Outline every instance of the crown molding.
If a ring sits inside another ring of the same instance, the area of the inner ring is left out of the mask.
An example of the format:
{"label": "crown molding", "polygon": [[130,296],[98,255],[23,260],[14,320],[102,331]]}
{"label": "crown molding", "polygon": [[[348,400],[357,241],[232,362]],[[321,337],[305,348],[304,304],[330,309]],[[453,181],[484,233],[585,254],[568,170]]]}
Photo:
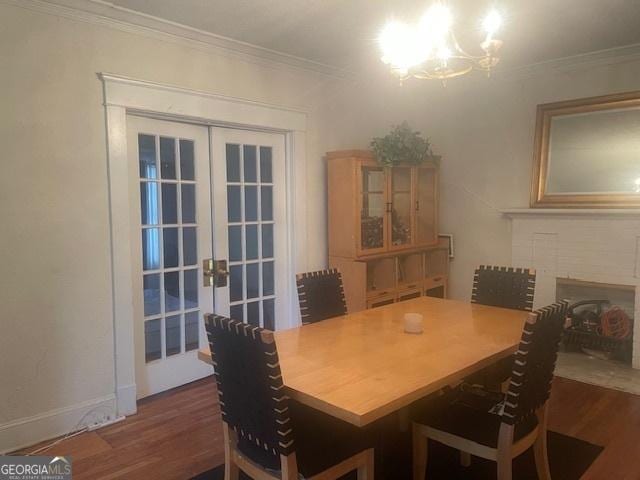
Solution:
{"label": "crown molding", "polygon": [[544,74],[562,72],[568,72],[585,68],[594,68],[633,61],[640,59],[640,43],[600,50],[571,56],[559,58],[518,67],[508,68],[501,71],[496,71],[496,78],[507,80],[514,80]]}
{"label": "crown molding", "polygon": [[169,41],[205,51],[241,59],[248,62],[274,68],[288,67],[299,71],[317,73],[336,78],[344,78],[348,76],[348,72],[333,66],[247,43],[125,8],[103,0],[0,0],[0,3],[96,25],[107,27],[130,33],[143,35],[165,41]]}

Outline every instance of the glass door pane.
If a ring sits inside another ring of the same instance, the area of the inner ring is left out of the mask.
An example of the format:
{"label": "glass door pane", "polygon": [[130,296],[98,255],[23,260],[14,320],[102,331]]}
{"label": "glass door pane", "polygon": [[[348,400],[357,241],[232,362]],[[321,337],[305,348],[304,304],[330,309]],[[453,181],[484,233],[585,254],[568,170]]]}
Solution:
{"label": "glass door pane", "polygon": [[142,259],[146,361],[151,362],[196,349],[200,342],[200,338],[191,338],[189,345],[185,341],[185,317],[199,316],[200,311],[198,297],[197,232],[198,226],[195,222],[195,193],[196,183],[193,179],[193,140],[146,134],[138,134],[141,227]]}
{"label": "glass door pane", "polygon": [[272,330],[290,325],[289,302],[287,247],[286,190],[284,135],[213,127],[211,131],[212,157],[213,204],[215,212],[214,239],[214,256],[218,259],[227,259],[229,267],[228,287],[215,289],[215,309],[217,313],[242,322]]}
{"label": "glass door pane", "polygon": [[226,167],[228,256],[230,269],[229,286],[229,307],[230,317],[243,322],[273,330],[274,326],[274,261],[273,254],[274,230],[272,192],[273,188],[272,167],[272,146],[225,143]]}
{"label": "glass door pane", "polygon": [[411,167],[393,167],[391,170],[391,246],[405,246],[412,244],[412,191],[411,193],[412,178]]}
{"label": "glass door pane", "polygon": [[416,223],[417,239],[417,243],[422,245],[427,244],[437,244],[437,215],[436,192],[436,177],[435,170],[431,168],[417,168],[417,175]]}
{"label": "glass door pane", "polygon": [[384,218],[386,211],[385,188],[385,173],[383,167],[376,167],[362,166],[362,192],[361,231],[361,250],[379,249],[384,247]]}
{"label": "glass door pane", "polygon": [[197,357],[197,350],[206,344],[202,320],[203,312],[213,311],[213,297],[211,289],[202,282],[202,260],[211,257],[211,209],[208,129],[204,127],[132,116],[127,116],[127,141],[131,196],[137,200],[132,206],[131,219],[131,234],[135,291],[133,295],[136,384],[136,395],[140,398],[184,384],[212,373]]}

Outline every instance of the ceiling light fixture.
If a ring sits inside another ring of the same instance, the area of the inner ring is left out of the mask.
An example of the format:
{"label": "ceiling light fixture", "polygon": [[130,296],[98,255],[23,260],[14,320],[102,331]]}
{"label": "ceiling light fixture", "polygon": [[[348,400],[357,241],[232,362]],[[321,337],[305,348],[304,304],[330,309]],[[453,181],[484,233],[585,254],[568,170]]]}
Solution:
{"label": "ceiling light fixture", "polygon": [[493,37],[502,25],[502,18],[497,10],[491,10],[481,23],[486,36],[480,44],[483,55],[470,55],[460,47],[452,28],[454,23],[451,10],[443,2],[437,2],[431,6],[421,20],[415,26],[397,21],[391,21],[382,29],[378,40],[382,54],[381,61],[390,66],[391,72],[402,81],[409,78],[445,80],[463,75],[475,69],[489,73],[499,62],[498,53],[503,42]]}

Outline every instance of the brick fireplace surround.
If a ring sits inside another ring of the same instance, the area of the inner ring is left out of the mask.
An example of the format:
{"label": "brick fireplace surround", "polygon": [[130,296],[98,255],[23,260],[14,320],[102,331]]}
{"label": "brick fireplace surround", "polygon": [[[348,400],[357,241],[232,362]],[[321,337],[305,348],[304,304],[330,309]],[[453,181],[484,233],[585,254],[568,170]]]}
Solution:
{"label": "brick fireplace surround", "polygon": [[[512,266],[535,268],[537,272],[536,289],[534,301],[535,309],[556,301],[556,278],[562,278],[611,284],[635,286],[635,319],[640,319],[640,230],[640,210],[614,209],[511,209],[501,212],[512,220]],[[632,368],[640,369],[640,328],[634,328]]]}

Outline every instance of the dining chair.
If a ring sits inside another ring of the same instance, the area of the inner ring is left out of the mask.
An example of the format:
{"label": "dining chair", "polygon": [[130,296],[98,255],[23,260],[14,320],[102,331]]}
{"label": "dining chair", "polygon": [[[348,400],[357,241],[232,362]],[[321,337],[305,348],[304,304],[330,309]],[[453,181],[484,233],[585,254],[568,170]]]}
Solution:
{"label": "dining chair", "polygon": [[[474,276],[471,303],[487,305],[526,311],[532,311],[536,279],[536,273],[534,269],[506,267],[502,266],[486,266],[482,265],[475,271]],[[512,356],[498,362],[480,371],[466,379],[465,384],[469,386],[479,385],[485,388],[494,389],[500,389],[500,385],[507,381],[511,372]]]}
{"label": "dining chair", "polygon": [[347,308],[342,279],[342,276],[339,270],[334,268],[326,270],[297,274],[296,279],[301,317],[303,324],[314,323],[323,320],[347,314]]}
{"label": "dining chair", "polygon": [[430,439],[461,451],[461,459],[473,455],[497,462],[497,480],[510,480],[512,476],[512,460],[533,446],[537,473],[540,480],[550,480],[547,452],[547,434],[546,430],[547,404],[550,394],[558,349],[568,302],[562,301],[530,313],[524,326],[519,347],[515,355],[509,387],[507,392],[498,403],[486,402],[483,406],[479,398],[457,391],[445,402],[424,413],[424,418],[415,419],[413,425],[413,480],[425,480],[427,462],[428,440]]}
{"label": "dining chair", "polygon": [[357,471],[357,480],[374,480],[374,453],[372,448],[366,448],[367,441],[357,428],[290,400],[285,393],[273,332],[213,314],[207,314],[204,318],[216,380],[223,425],[225,460],[225,480],[238,480],[240,470],[255,480],[298,480],[300,473],[305,479],[320,480],[334,480],[352,471]]}
{"label": "dining chair", "polygon": [[486,305],[528,311],[532,311],[536,277],[535,269],[518,268],[499,266],[487,266],[481,265],[474,273],[472,296],[471,302]]}

